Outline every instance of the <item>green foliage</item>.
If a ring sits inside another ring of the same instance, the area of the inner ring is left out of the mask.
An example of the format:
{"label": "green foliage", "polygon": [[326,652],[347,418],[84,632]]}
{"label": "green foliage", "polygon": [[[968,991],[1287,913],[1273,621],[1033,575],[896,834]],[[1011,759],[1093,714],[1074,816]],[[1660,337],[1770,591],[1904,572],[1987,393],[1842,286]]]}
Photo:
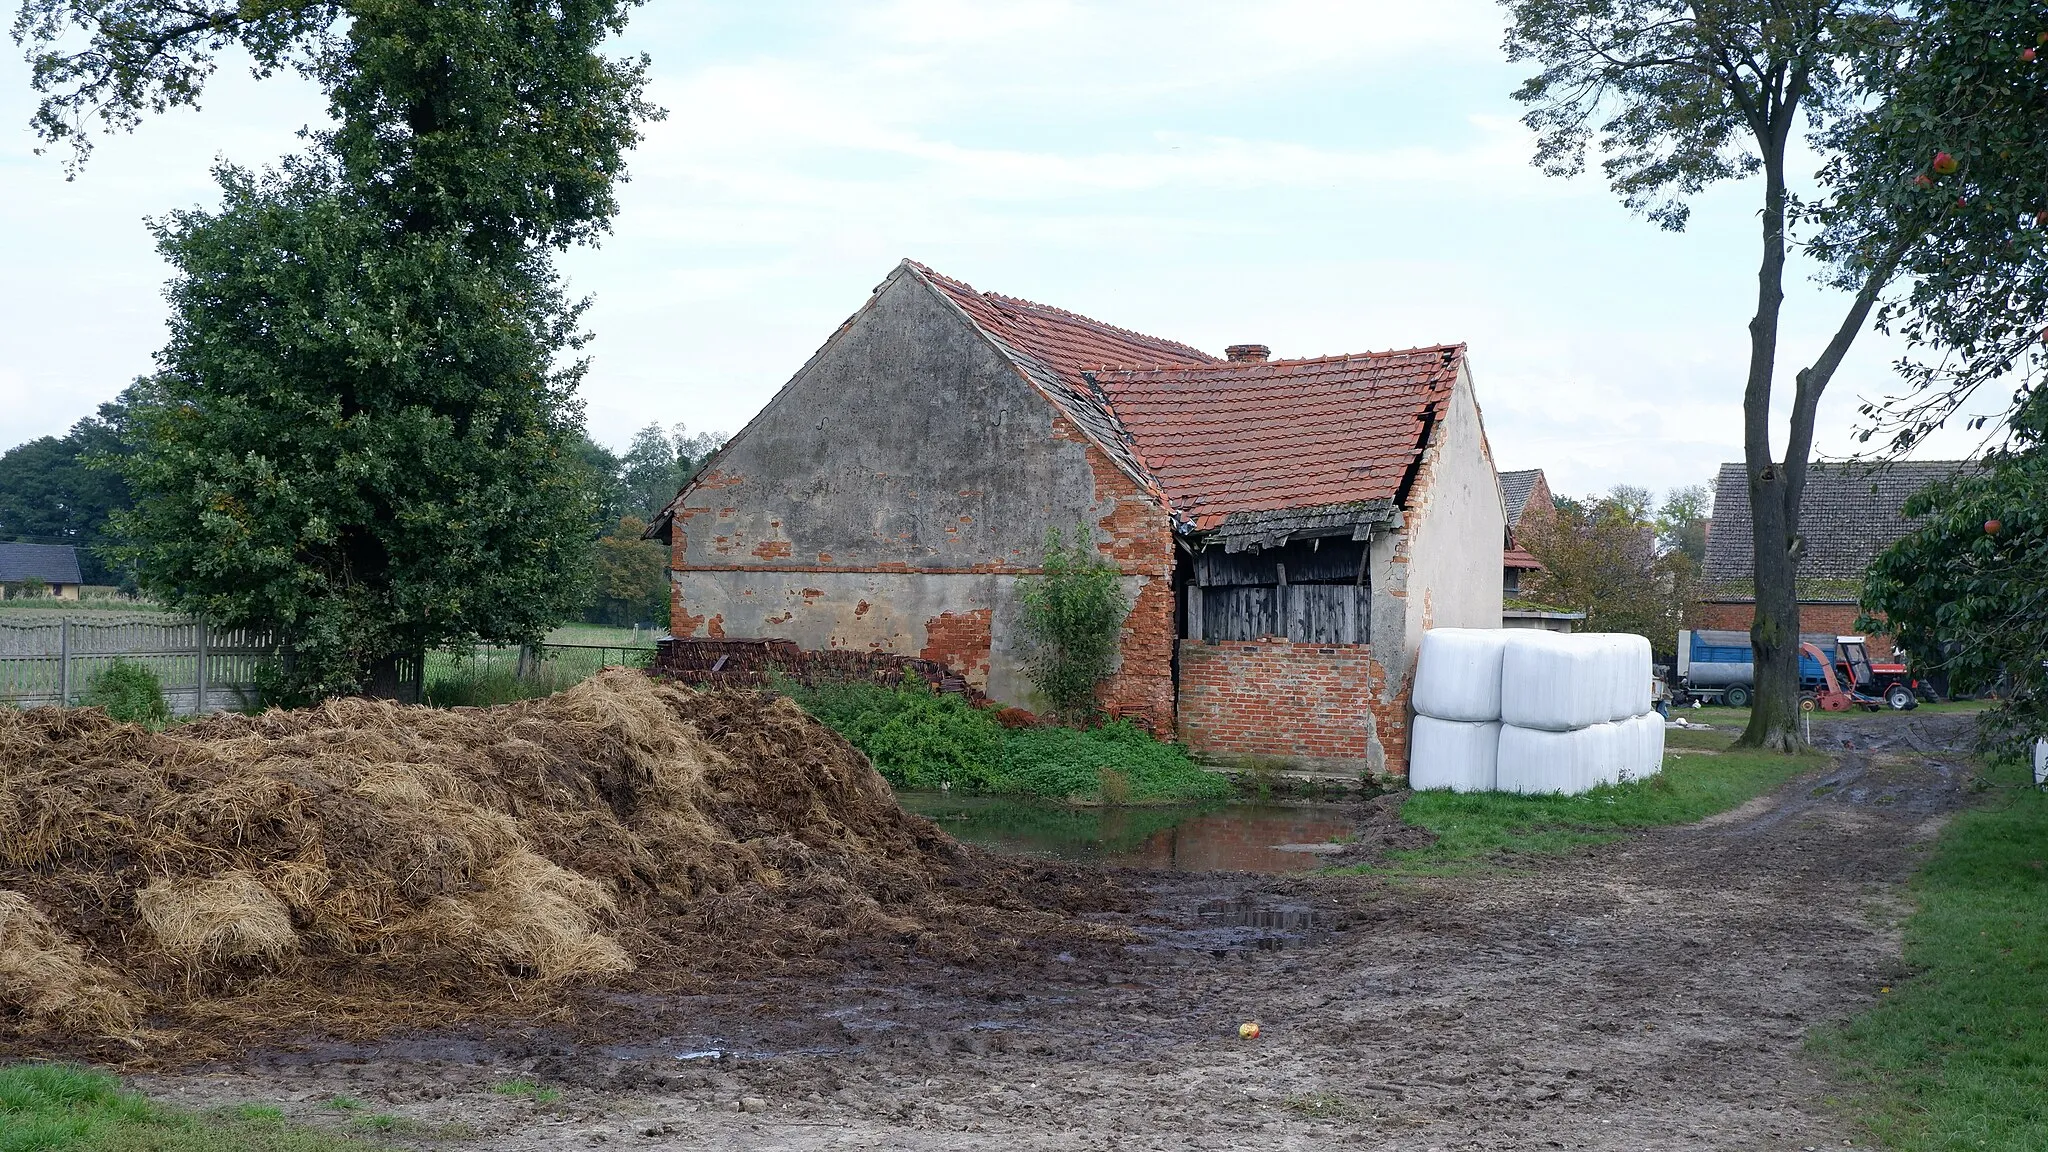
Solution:
{"label": "green foliage", "polygon": [[2002,761],[1986,770],[1995,791],[1988,803],[1955,816],[1943,830],[1932,857],[1910,884],[1915,911],[1905,926],[1904,958],[1913,973],[1887,992],[1875,986],[1861,990],[1879,995],[1878,1005],[1838,1030],[1816,1036],[1816,1043],[1861,1090],[1850,1099],[1855,1111],[1885,1147],[1911,1152],[1975,1149],[2048,1150],[2048,983],[2042,979],[2042,958],[2048,955],[2048,874],[2042,845],[2048,844],[2048,796],[2031,786],[2029,765]]}
{"label": "green foliage", "polygon": [[1711,516],[1713,494],[1705,484],[1698,484],[1672,489],[1657,513],[1655,521],[1659,544],[1666,549],[1684,554],[1690,561],[1695,572],[1704,566],[1707,525]]}
{"label": "green foliage", "polygon": [[1136,850],[1157,833],[1213,810],[1220,801],[1204,801],[1194,805],[1122,807],[1110,806],[1077,806],[1042,798],[905,791],[899,798],[905,810],[928,816],[962,841],[1071,858],[1114,856]]}
{"label": "green foliage", "polygon": [[651,623],[665,618],[669,604],[668,553],[659,543],[641,538],[647,524],[631,515],[622,517],[615,528],[596,542],[592,604],[583,617],[590,622],[618,626]]}
{"label": "green foliage", "polygon": [[121,436],[132,391],[125,391],[119,399],[100,406],[98,415],[78,421],[64,437],[42,437],[13,447],[0,456],[0,539],[45,544],[69,544],[77,547],[81,574],[87,584],[115,584],[120,577],[95,550],[109,541],[106,525],[111,512],[127,505],[126,485],[116,471],[94,465],[100,457],[125,452]]}
{"label": "green foliage", "polygon": [[0,1066],[0,1152],[279,1152],[372,1152],[375,1146],[285,1123],[278,1108],[248,1105],[208,1115],[155,1105],[138,1094],[123,1090],[115,1076],[78,1066],[22,1063]]}
{"label": "green foliage", "polygon": [[1657,551],[1655,525],[1650,517],[1651,498],[1647,490],[1620,488],[1608,496],[1558,501],[1549,515],[1526,518],[1516,534],[1517,541],[1545,566],[1525,576],[1521,590],[1530,601],[1587,613],[1585,630],[1635,633],[1648,637],[1659,652],[1670,653],[1692,594],[1694,566],[1684,551]]}
{"label": "green foliage", "polygon": [[1121,588],[1119,571],[1094,547],[1088,529],[1078,525],[1069,544],[1057,529],[1049,530],[1043,562],[1044,575],[1023,582],[1021,624],[1029,650],[1027,673],[1055,716],[1071,723],[1085,723],[1099,715],[1096,690],[1115,668],[1122,624],[1131,607]]}
{"label": "green foliage", "polygon": [[958,696],[934,693],[918,685],[890,688],[858,682],[817,687],[783,686],[808,711],[866,753],[884,777],[899,789],[932,790],[945,786],[967,793],[1004,793],[1056,798],[1104,798],[1105,769],[1122,778],[1110,788],[1126,801],[1221,798],[1231,791],[1226,779],[1198,768],[1180,746],[1160,742],[1124,720],[1085,730],[1064,727],[1006,728],[995,721],[992,710],[977,709]]}
{"label": "green foliage", "polygon": [[[1821,217],[1826,225],[1811,250],[1846,278],[1871,261],[1872,238],[1889,232],[1920,237],[1903,259],[1901,287],[1878,308],[1877,322],[1904,339],[1910,351],[1897,365],[1908,386],[1890,399],[1865,403],[1863,439],[1879,438],[1897,452],[1911,448],[1988,385],[2010,416],[2048,377],[2048,351],[2041,338],[2048,321],[2048,183],[2042,180],[2048,141],[2048,17],[2037,0],[1943,0],[1911,10],[1865,59],[1864,74],[1880,98],[1834,135],[1828,181],[1843,192]],[[1936,170],[1937,153],[1950,155],[1954,171]]]}
{"label": "green foliage", "polygon": [[[1468,866],[1509,855],[1560,855],[1614,839],[1626,828],[1689,823],[1738,805],[1777,786],[1799,772],[1822,765],[1821,759],[1729,750],[1716,755],[1671,755],[1660,773],[1644,781],[1600,787],[1580,796],[1523,796],[1501,793],[1416,792],[1403,804],[1402,819],[1435,833],[1438,841],[1426,848],[1392,853],[1394,869],[1423,872]],[[1719,733],[1710,740],[1716,749],[1727,749],[1733,737]]]}
{"label": "green foliage", "polygon": [[651,423],[639,430],[620,460],[619,475],[625,513],[651,523],[672,500],[694,472],[727,438],[721,433],[689,433],[681,423],[668,430]]}
{"label": "green foliage", "polygon": [[162,250],[181,274],[171,285],[172,335],[161,374],[143,386],[132,419],[136,451],[122,462],[137,504],[116,518],[124,557],[158,599],[223,626],[277,631],[287,647],[279,689],[312,697],[363,690],[380,664],[448,644],[534,641],[579,603],[587,553],[588,498],[564,455],[573,448],[578,412],[572,396],[581,367],[551,368],[556,351],[574,343],[572,318],[543,259],[496,270],[471,257],[453,236],[387,234],[387,222],[365,212],[331,168],[300,160],[265,178],[221,167],[225,203],[219,213],[179,212],[157,226]]}
{"label": "green foliage", "polygon": [[171,717],[158,676],[144,664],[117,658],[93,674],[80,701],[86,707],[101,707],[115,720],[138,723],[163,723]]}
{"label": "green foliage", "polygon": [[[2042,652],[2048,652],[2048,606],[2042,595],[2048,584],[2048,399],[2038,397],[2014,417],[2015,444],[1987,458],[1985,468],[1935,485],[1907,500],[1905,514],[1920,519],[1915,529],[1876,557],[1867,571],[1863,602],[1867,617],[1859,626],[1892,632],[1909,653],[1916,669],[1945,671],[1953,688],[1970,691],[2002,683],[2004,701],[1991,720],[2011,738],[2029,738],[2048,729],[2048,672],[2042,668]],[[1986,530],[1996,520],[1996,534]]]}

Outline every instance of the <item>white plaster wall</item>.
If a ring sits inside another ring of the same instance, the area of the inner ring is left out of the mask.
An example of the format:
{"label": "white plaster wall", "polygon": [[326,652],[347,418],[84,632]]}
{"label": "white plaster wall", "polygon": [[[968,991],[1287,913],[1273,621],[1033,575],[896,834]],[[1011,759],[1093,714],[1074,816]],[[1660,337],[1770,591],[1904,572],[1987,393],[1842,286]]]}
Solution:
{"label": "white plaster wall", "polygon": [[1502,622],[1501,551],[1506,519],[1499,485],[1467,363],[1462,363],[1445,419],[1438,424],[1414,490],[1419,495],[1408,515],[1414,526],[1408,577],[1409,637],[1417,637],[1428,627],[1499,628]]}

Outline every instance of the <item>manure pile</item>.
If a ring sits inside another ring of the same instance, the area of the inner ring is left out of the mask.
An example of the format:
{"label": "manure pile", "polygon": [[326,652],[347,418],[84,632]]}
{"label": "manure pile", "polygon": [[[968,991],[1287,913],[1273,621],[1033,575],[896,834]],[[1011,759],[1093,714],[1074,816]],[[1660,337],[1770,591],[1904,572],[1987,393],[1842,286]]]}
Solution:
{"label": "manure pile", "polygon": [[0,1041],[228,1044],[235,1037],[310,1028],[354,1034],[447,1022],[480,1012],[547,1013],[574,987],[606,983],[641,990],[700,990],[745,975],[820,972],[846,957],[975,960],[1114,935],[1071,914],[1114,904],[1115,890],[1065,869],[1002,860],[957,844],[924,818],[905,814],[863,756],[788,700],[738,692],[698,692],[621,669],[545,699],[489,709],[437,710],[355,699],[252,717],[222,714],[156,734],[85,709],[0,710]]}

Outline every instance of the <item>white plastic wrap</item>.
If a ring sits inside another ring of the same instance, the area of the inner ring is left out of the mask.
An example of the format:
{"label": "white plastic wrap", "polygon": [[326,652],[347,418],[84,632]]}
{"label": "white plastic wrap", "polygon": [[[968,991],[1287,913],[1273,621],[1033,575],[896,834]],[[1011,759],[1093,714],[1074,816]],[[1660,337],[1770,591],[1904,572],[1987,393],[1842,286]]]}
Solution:
{"label": "white plastic wrap", "polygon": [[1514,630],[1506,639],[1503,655],[1501,691],[1501,719],[1512,726],[1553,731],[1567,731],[1610,720],[1615,691],[1603,678],[1599,649],[1605,646],[1587,643],[1585,638],[1535,630]]}
{"label": "white plastic wrap", "polygon": [[1620,778],[1631,737],[1622,724],[1598,723],[1564,732],[1504,725],[1501,730],[1496,775],[1498,791],[1528,794],[1579,794]]}
{"label": "white plastic wrap", "polygon": [[1615,700],[1610,710],[1610,719],[1617,721],[1634,718],[1651,711],[1652,652],[1648,638],[1636,634],[1609,633],[1600,635],[1611,644],[1611,652],[1607,659],[1613,660],[1618,678]]}
{"label": "white plastic wrap", "polygon": [[1640,635],[1617,633],[1558,634],[1541,631],[1508,631],[1502,658],[1500,718],[1514,726],[1561,731],[1630,719],[1650,709],[1651,652],[1648,640]]}
{"label": "white plastic wrap", "polygon": [[1502,653],[1507,642],[1508,630],[1457,629],[1441,628],[1423,633],[1412,694],[1413,707],[1421,715],[1447,721],[1481,722],[1499,720],[1502,673]]}
{"label": "white plastic wrap", "polygon": [[1497,721],[1475,722],[1448,721],[1418,714],[1410,733],[1409,787],[1418,790],[1445,789],[1458,792],[1493,791],[1496,787],[1496,770],[1501,724]]}
{"label": "white plastic wrap", "polygon": [[1627,732],[1626,755],[1622,768],[1623,780],[1643,780],[1661,771],[1664,747],[1664,720],[1655,711],[1617,723]]}
{"label": "white plastic wrap", "polygon": [[2048,738],[2035,740],[2033,756],[2034,778],[2037,786],[2048,786]]}

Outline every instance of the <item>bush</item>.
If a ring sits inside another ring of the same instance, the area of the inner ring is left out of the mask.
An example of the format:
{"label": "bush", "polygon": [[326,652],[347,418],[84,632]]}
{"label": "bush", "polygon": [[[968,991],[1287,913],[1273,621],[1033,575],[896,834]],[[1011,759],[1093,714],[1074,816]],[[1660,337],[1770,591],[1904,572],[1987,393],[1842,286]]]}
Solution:
{"label": "bush", "polygon": [[1125,720],[1086,730],[1052,726],[1009,728],[999,721],[999,709],[978,709],[959,696],[936,694],[916,683],[894,688],[865,683],[805,687],[784,682],[778,685],[820,720],[863,751],[894,787],[924,791],[946,786],[962,791],[1094,799],[1109,803],[1215,798],[1229,795],[1229,781],[1196,766],[1182,747],[1157,740]]}
{"label": "bush", "polygon": [[1099,715],[1095,690],[1115,667],[1122,625],[1131,607],[1120,586],[1120,572],[1092,547],[1087,529],[1078,526],[1070,546],[1056,529],[1049,532],[1043,561],[1044,575],[1023,585],[1021,627],[1031,649],[1028,675],[1055,715],[1066,723],[1087,723]]}
{"label": "bush", "polygon": [[92,675],[80,702],[85,706],[102,708],[115,720],[137,723],[163,723],[170,718],[169,708],[164,698],[160,681],[156,674],[144,665],[123,659],[116,659]]}

